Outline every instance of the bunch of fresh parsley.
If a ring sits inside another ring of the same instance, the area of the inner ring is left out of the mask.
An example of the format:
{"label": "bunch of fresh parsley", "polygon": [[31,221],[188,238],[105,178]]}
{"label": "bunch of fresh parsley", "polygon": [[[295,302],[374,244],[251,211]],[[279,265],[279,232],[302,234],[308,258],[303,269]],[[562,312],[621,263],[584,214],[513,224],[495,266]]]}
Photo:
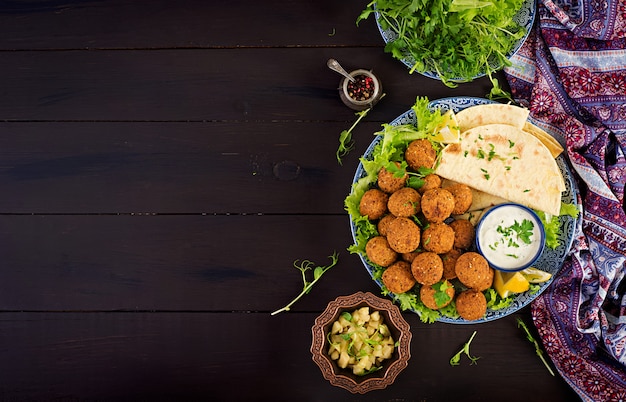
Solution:
{"label": "bunch of fresh parsley", "polygon": [[396,39],[387,43],[385,50],[398,60],[410,60],[415,63],[409,72],[435,72],[447,86],[455,87],[457,82],[471,81],[476,76],[487,74],[494,85],[492,95],[502,91],[492,73],[504,66],[511,65],[507,57],[520,39],[525,36],[526,30],[515,21],[514,17],[522,5],[524,0],[374,0],[366,6],[357,19],[357,23],[368,18],[373,13],[377,13],[378,21],[383,30],[390,29],[397,35]]}

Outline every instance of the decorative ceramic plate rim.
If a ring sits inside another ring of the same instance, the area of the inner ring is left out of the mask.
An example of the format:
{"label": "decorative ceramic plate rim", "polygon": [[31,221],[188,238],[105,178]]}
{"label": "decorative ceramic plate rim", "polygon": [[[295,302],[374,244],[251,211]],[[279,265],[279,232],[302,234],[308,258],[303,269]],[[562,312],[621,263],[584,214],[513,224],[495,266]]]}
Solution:
{"label": "decorative ceramic plate rim", "polygon": [[[525,307],[541,294],[553,281],[555,275],[561,267],[572,244],[577,221],[569,216],[560,217],[561,221],[561,229],[557,238],[560,244],[555,250],[546,248],[534,266],[553,274],[550,280],[539,284],[539,290],[532,294],[525,292],[517,295],[512,305],[507,308],[495,310],[488,309],[484,317],[478,320],[469,321],[461,318],[455,318],[440,316],[436,321],[457,324],[472,324],[491,321],[507,316]],[[429,107],[433,110],[439,108],[444,112],[450,109],[456,112],[472,106],[490,103],[497,103],[486,99],[474,97],[451,97],[431,101]],[[561,154],[556,160],[565,182],[566,188],[562,195],[562,202],[578,205],[577,197],[578,189],[574,181],[566,158]],[[391,121],[390,125],[415,124],[415,114],[411,109]],[[363,255],[359,254],[359,257],[372,278],[382,289],[383,285],[381,279],[374,279],[373,273],[375,269]],[[377,136],[368,147],[363,156],[367,160],[382,137]],[[360,161],[354,176],[353,184],[366,174]],[[356,230],[351,216],[350,223],[353,240],[356,242]],[[395,300],[395,295],[389,292],[389,297]],[[416,310],[406,310],[419,314]],[[578,219],[583,219],[579,214]]]}
{"label": "decorative ceramic plate rim", "polygon": [[[520,25],[524,27],[526,31],[524,36],[518,41],[507,56],[509,58],[516,54],[527,39],[533,26],[536,12],[536,4],[535,0],[525,0],[520,9],[514,17],[515,21]],[[377,27],[386,45],[397,38],[397,34],[390,29],[383,29],[379,22],[379,13],[377,10],[375,13]],[[407,56],[400,61],[410,69],[415,65],[413,56]],[[426,71],[424,72],[419,72],[420,74],[430,78],[440,80],[440,76],[434,71]],[[485,76],[487,72],[484,72],[472,77],[472,80]],[[449,81],[458,82],[468,81],[466,79],[458,78],[454,78]],[[489,63],[492,67],[498,70],[504,66],[501,66],[494,65],[494,63]]]}
{"label": "decorative ceramic plate rim", "polygon": [[[353,393],[363,394],[372,390],[383,389],[394,382],[398,374],[406,368],[411,355],[410,346],[412,335],[410,331],[410,326],[403,317],[400,309],[389,300],[377,296],[369,292],[357,292],[347,296],[340,296],[328,303],[327,307],[316,319],[312,329],[312,344],[310,349],[313,361],[318,365],[324,378],[329,381],[332,385],[344,388]],[[334,374],[332,364],[329,358],[323,356],[326,352],[324,348],[326,341],[326,335],[324,328],[334,318],[338,311],[353,309],[362,304],[366,304],[375,310],[387,312],[391,326],[398,331],[397,347],[398,359],[392,362],[386,369],[383,377],[373,377],[367,378],[357,383],[347,375],[339,374]]]}

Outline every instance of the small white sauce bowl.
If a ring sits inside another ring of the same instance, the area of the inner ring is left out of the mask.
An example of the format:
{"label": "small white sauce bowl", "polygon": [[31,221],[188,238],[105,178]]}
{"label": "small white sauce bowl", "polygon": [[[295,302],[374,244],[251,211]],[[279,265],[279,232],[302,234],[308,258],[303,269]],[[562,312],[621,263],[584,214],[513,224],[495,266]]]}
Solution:
{"label": "small white sauce bowl", "polygon": [[[520,204],[512,203],[505,203],[493,207],[484,213],[477,226],[475,241],[477,251],[484,256],[492,268],[506,272],[513,272],[522,270],[534,264],[541,255],[545,246],[545,232],[539,216],[531,209]],[[517,229],[527,220],[533,224],[530,237],[530,244],[526,244],[518,235]]]}

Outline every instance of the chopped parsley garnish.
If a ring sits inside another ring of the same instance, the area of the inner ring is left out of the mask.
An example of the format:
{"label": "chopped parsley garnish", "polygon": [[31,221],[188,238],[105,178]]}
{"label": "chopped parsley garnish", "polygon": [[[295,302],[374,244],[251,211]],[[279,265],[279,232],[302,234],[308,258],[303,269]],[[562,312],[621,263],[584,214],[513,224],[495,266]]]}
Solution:
{"label": "chopped parsley garnish", "polygon": [[526,244],[530,244],[534,226],[533,222],[525,218],[520,224],[516,220],[511,227],[512,230],[516,232],[518,238]]}
{"label": "chopped parsley garnish", "polygon": [[[502,235],[501,239],[487,246],[492,250],[495,251],[499,245],[505,245],[511,248],[519,248],[520,246],[518,240],[526,244],[531,244],[531,238],[533,234],[533,230],[534,226],[533,222],[525,218],[521,223],[515,220],[513,225],[507,227],[500,225],[495,230]],[[518,258],[518,256],[514,254],[505,254],[509,257]]]}
{"label": "chopped parsley garnish", "polygon": [[436,305],[440,307],[444,305],[451,300],[449,295],[446,290],[453,287],[448,281],[444,280],[436,283],[431,287],[435,290],[434,298]]}

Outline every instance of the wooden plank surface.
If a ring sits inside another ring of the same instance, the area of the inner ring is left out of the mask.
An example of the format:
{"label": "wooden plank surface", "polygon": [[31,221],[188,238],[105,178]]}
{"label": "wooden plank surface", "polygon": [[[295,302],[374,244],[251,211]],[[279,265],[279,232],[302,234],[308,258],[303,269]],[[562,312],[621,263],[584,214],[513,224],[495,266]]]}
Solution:
{"label": "wooden plank surface", "polygon": [[0,309],[14,311],[123,310],[256,311],[268,313],[288,303],[302,288],[301,273],[292,265],[295,260],[309,259],[321,264],[329,262],[329,256],[335,251],[340,252],[340,263],[317,288],[314,297],[306,298],[294,308],[321,311],[336,295],[354,293],[360,289],[376,291],[376,287],[357,257],[349,255],[346,249],[352,242],[348,217],[341,215],[161,215],[145,214],[113,215],[0,215],[0,259],[7,268],[0,271]]}
{"label": "wooden plank surface", "polygon": [[304,213],[343,213],[343,198],[348,194],[359,156],[373,139],[373,132],[381,128],[379,123],[367,122],[354,131],[355,150],[346,157],[342,167],[335,158],[340,134],[347,124],[342,122],[310,122],[257,122],[253,124],[228,122],[160,123],[0,123],[0,175],[5,193],[12,196],[0,198],[0,210],[4,213]]}
{"label": "wooden plank surface", "polygon": [[290,47],[324,46],[331,47],[382,47],[383,43],[372,20],[357,27],[355,21],[367,2],[357,1],[339,3],[331,0],[313,1],[301,1],[279,0],[268,3],[237,0],[219,3],[201,0],[142,0],[130,2],[120,0],[104,1],[79,1],[31,0],[27,1],[3,1],[0,5],[0,24],[6,33],[0,40],[0,49],[64,49],[193,48]]}
{"label": "wooden plank surface", "polygon": [[[327,68],[326,61],[331,57],[339,59],[349,71],[360,68],[371,69],[380,77],[386,96],[376,108],[377,114],[371,118],[381,121],[389,121],[405,111],[414,103],[417,95],[434,98],[459,95],[458,91],[445,87],[438,81],[417,74],[409,75],[408,69],[378,48],[276,48],[256,49],[223,49],[201,50],[194,49],[70,51],[26,51],[1,53],[0,75],[12,78],[5,82],[0,100],[0,121],[201,121],[299,121],[354,120],[353,113],[340,102],[337,90],[341,77]],[[490,88],[490,82],[484,77],[463,91],[464,96],[486,96]]]}
{"label": "wooden plank surface", "polygon": [[[0,357],[4,367],[12,367],[0,376],[0,391],[7,400],[211,400],[215,401],[266,400],[327,400],[360,401],[365,400],[444,401],[490,400],[504,398],[508,401],[538,401],[555,402],[576,400],[576,396],[564,382],[555,381],[535,355],[533,347],[517,327],[513,317],[473,327],[453,325],[425,325],[409,314],[406,318],[421,341],[412,343],[410,365],[388,389],[363,395],[353,395],[342,389],[331,386],[322,376],[310,355],[311,329],[316,313],[288,313],[280,315],[237,313],[146,313],[7,313],[0,315]],[[448,360],[467,340],[475,328],[477,334],[471,345],[472,355],[481,357],[474,366],[465,358],[459,366],[450,366]],[[512,353],[503,359],[500,351],[508,349],[526,353]]]}

